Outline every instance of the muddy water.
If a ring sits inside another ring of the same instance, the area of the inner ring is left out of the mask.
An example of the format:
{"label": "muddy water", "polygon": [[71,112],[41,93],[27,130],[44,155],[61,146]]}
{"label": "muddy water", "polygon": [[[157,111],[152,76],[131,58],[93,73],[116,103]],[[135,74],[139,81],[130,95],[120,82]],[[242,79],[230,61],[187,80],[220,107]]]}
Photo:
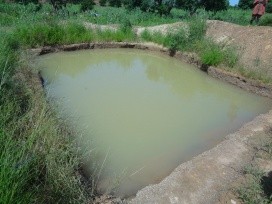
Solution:
{"label": "muddy water", "polygon": [[272,103],[267,99],[253,95],[242,90],[211,78],[204,73],[187,64],[181,62],[173,58],[137,50],[123,49],[108,49],[60,53],[47,55],[39,58],[38,62],[42,69],[42,73],[46,80],[47,95],[59,104],[58,109],[62,116],[70,119],[73,124],[82,130],[83,136],[79,139],[82,149],[90,150],[91,154],[86,159],[86,171],[90,173],[96,171],[97,178],[95,183],[102,192],[112,192],[120,196],[127,196],[135,194],[137,190],[149,184],[156,183],[166,176],[181,163],[214,146],[224,139],[226,135],[238,129],[244,123],[253,119],[256,115],[268,111]]}

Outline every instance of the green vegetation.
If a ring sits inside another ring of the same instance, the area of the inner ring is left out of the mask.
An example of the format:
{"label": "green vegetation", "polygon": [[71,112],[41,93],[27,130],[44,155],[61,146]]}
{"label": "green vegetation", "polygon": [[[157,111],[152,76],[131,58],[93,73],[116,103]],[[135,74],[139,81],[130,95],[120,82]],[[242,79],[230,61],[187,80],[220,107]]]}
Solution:
{"label": "green vegetation", "polygon": [[229,47],[225,48],[221,45],[216,44],[211,40],[205,38],[206,24],[203,20],[192,19],[188,24],[188,27],[185,26],[177,31],[170,31],[168,34],[164,35],[160,33],[151,33],[146,30],[141,34],[142,39],[146,41],[151,41],[162,45],[169,48],[173,52],[177,51],[181,51],[196,52],[200,57],[201,62],[206,65],[212,65],[216,66],[223,63],[229,67],[234,67],[234,66],[238,60],[238,56],[234,49]]}
{"label": "green vegetation", "polygon": [[[141,5],[135,9],[135,5],[129,10],[124,7],[119,8],[120,4],[116,1],[100,1],[100,3],[108,4],[116,7],[103,7],[95,6],[89,1],[80,1],[80,4],[74,4],[70,1],[66,4],[57,5],[53,2],[40,5],[32,1],[23,1],[22,4],[10,3],[0,3],[0,203],[87,203],[94,194],[95,190],[89,181],[94,178],[83,178],[81,171],[82,152],[78,149],[73,139],[73,134],[77,134],[66,128],[65,122],[58,118],[50,106],[46,103],[43,94],[33,88],[34,79],[30,61],[25,56],[25,49],[51,45],[58,45],[85,42],[103,41],[149,41],[157,43],[169,48],[172,52],[181,51],[194,52],[198,54],[202,63],[215,66],[223,64],[247,76],[266,79],[263,75],[247,72],[241,68],[236,68],[237,54],[233,48],[218,45],[209,39],[205,38],[206,24],[206,19],[215,19],[247,25],[250,18],[250,10],[242,10],[235,8],[214,12],[222,9],[211,9],[205,10],[196,5],[187,4],[186,10],[182,10],[182,1],[179,1],[179,8],[174,8],[172,3],[165,7],[165,1],[158,2],[159,7],[154,8],[150,4],[146,13]],[[140,36],[136,36],[132,28],[139,25],[153,25],[177,22],[183,19],[185,26],[175,31],[170,31],[165,34],[157,32],[153,33],[146,30]],[[105,24],[119,24],[116,29],[100,30],[92,29],[90,23]],[[262,18],[260,25],[271,25],[272,14],[268,14]],[[131,2],[126,3],[126,7],[131,7]],[[192,11],[196,17],[191,17]]]}
{"label": "green vegetation", "polygon": [[[239,198],[243,203],[254,204],[268,204],[272,203],[272,171],[265,173],[257,166],[253,163],[245,167],[245,168],[243,173],[245,177],[243,183],[244,184],[236,189]],[[268,160],[272,160],[272,147],[271,134],[271,130],[269,130],[265,139],[262,139],[260,143],[256,149],[257,151],[254,157],[253,161],[256,159]]]}
{"label": "green vegetation", "polygon": [[71,136],[72,132],[65,128],[64,122],[56,117],[43,98],[43,94],[34,90],[35,79],[27,63],[24,63],[18,41],[15,37],[1,33],[0,48],[0,122],[0,203],[54,203],[58,202],[63,203],[77,202],[82,203],[86,203],[90,196],[87,192],[88,188],[82,182],[82,177],[78,172],[81,166],[81,154],[77,148]]}
{"label": "green vegetation", "polygon": [[253,166],[249,166],[245,168],[244,174],[247,175],[246,184],[238,189],[238,193],[239,197],[244,203],[251,204],[268,204],[272,202],[272,197],[270,197],[270,198],[266,196],[264,191],[264,187],[262,184],[263,179],[265,175],[261,170]]}

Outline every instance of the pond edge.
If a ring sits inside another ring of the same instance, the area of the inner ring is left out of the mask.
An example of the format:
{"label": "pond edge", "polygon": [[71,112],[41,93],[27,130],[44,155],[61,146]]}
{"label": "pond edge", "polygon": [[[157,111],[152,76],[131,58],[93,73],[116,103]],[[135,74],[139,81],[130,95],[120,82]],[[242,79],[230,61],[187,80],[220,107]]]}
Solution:
{"label": "pond edge", "polygon": [[[128,202],[132,203],[213,203],[218,196],[218,191],[225,189],[227,184],[233,181],[241,174],[241,170],[252,158],[253,152],[252,148],[247,145],[248,140],[249,140],[262,132],[266,132],[272,124],[272,111],[257,117],[252,121],[246,124],[236,132],[227,136],[225,140],[221,142],[216,146],[184,163],[180,164],[170,175],[165,178],[158,184],[150,185],[138,191],[136,196]],[[37,56],[52,53],[64,51],[73,51],[85,49],[129,48],[159,52],[170,56],[193,65],[215,78],[222,80],[241,88],[261,96],[272,98],[272,86],[255,80],[248,79],[238,74],[236,74],[211,66],[207,66],[201,63],[199,58],[195,53],[179,52],[172,52],[168,49],[162,46],[152,43],[111,42],[98,42],[94,43],[84,43],[55,46],[49,46],[28,50],[33,54]]]}

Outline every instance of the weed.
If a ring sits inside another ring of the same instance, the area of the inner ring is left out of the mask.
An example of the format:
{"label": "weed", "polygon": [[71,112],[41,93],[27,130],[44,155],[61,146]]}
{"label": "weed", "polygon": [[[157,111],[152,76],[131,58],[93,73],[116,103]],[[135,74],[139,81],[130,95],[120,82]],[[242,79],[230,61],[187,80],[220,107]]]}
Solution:
{"label": "weed", "polygon": [[224,60],[224,56],[223,56],[222,52],[219,51],[221,50],[215,47],[211,47],[213,48],[208,48],[207,50],[202,52],[201,55],[201,60],[203,64],[211,66],[210,65],[216,66],[220,64]]}
{"label": "weed", "polygon": [[245,169],[244,173],[247,175],[247,180],[245,185],[237,189],[238,194],[240,199],[245,203],[254,204],[268,204],[272,202],[271,198],[267,198],[264,193],[264,190],[262,184],[262,180],[264,176],[264,173],[257,168],[253,166],[247,166]]}

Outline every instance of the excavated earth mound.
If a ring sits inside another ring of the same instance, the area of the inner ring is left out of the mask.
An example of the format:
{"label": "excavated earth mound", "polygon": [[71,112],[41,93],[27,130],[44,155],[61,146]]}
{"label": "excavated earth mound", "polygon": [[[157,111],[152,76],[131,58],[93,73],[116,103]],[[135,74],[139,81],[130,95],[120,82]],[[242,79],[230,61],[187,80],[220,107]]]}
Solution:
{"label": "excavated earth mound", "polygon": [[206,35],[214,40],[219,43],[223,43],[227,45],[230,45],[237,49],[240,55],[239,57],[239,61],[245,68],[253,71],[262,72],[266,74],[270,77],[272,77],[272,27],[260,26],[242,26],[229,23],[225,22],[212,20],[207,22],[208,26]]}

